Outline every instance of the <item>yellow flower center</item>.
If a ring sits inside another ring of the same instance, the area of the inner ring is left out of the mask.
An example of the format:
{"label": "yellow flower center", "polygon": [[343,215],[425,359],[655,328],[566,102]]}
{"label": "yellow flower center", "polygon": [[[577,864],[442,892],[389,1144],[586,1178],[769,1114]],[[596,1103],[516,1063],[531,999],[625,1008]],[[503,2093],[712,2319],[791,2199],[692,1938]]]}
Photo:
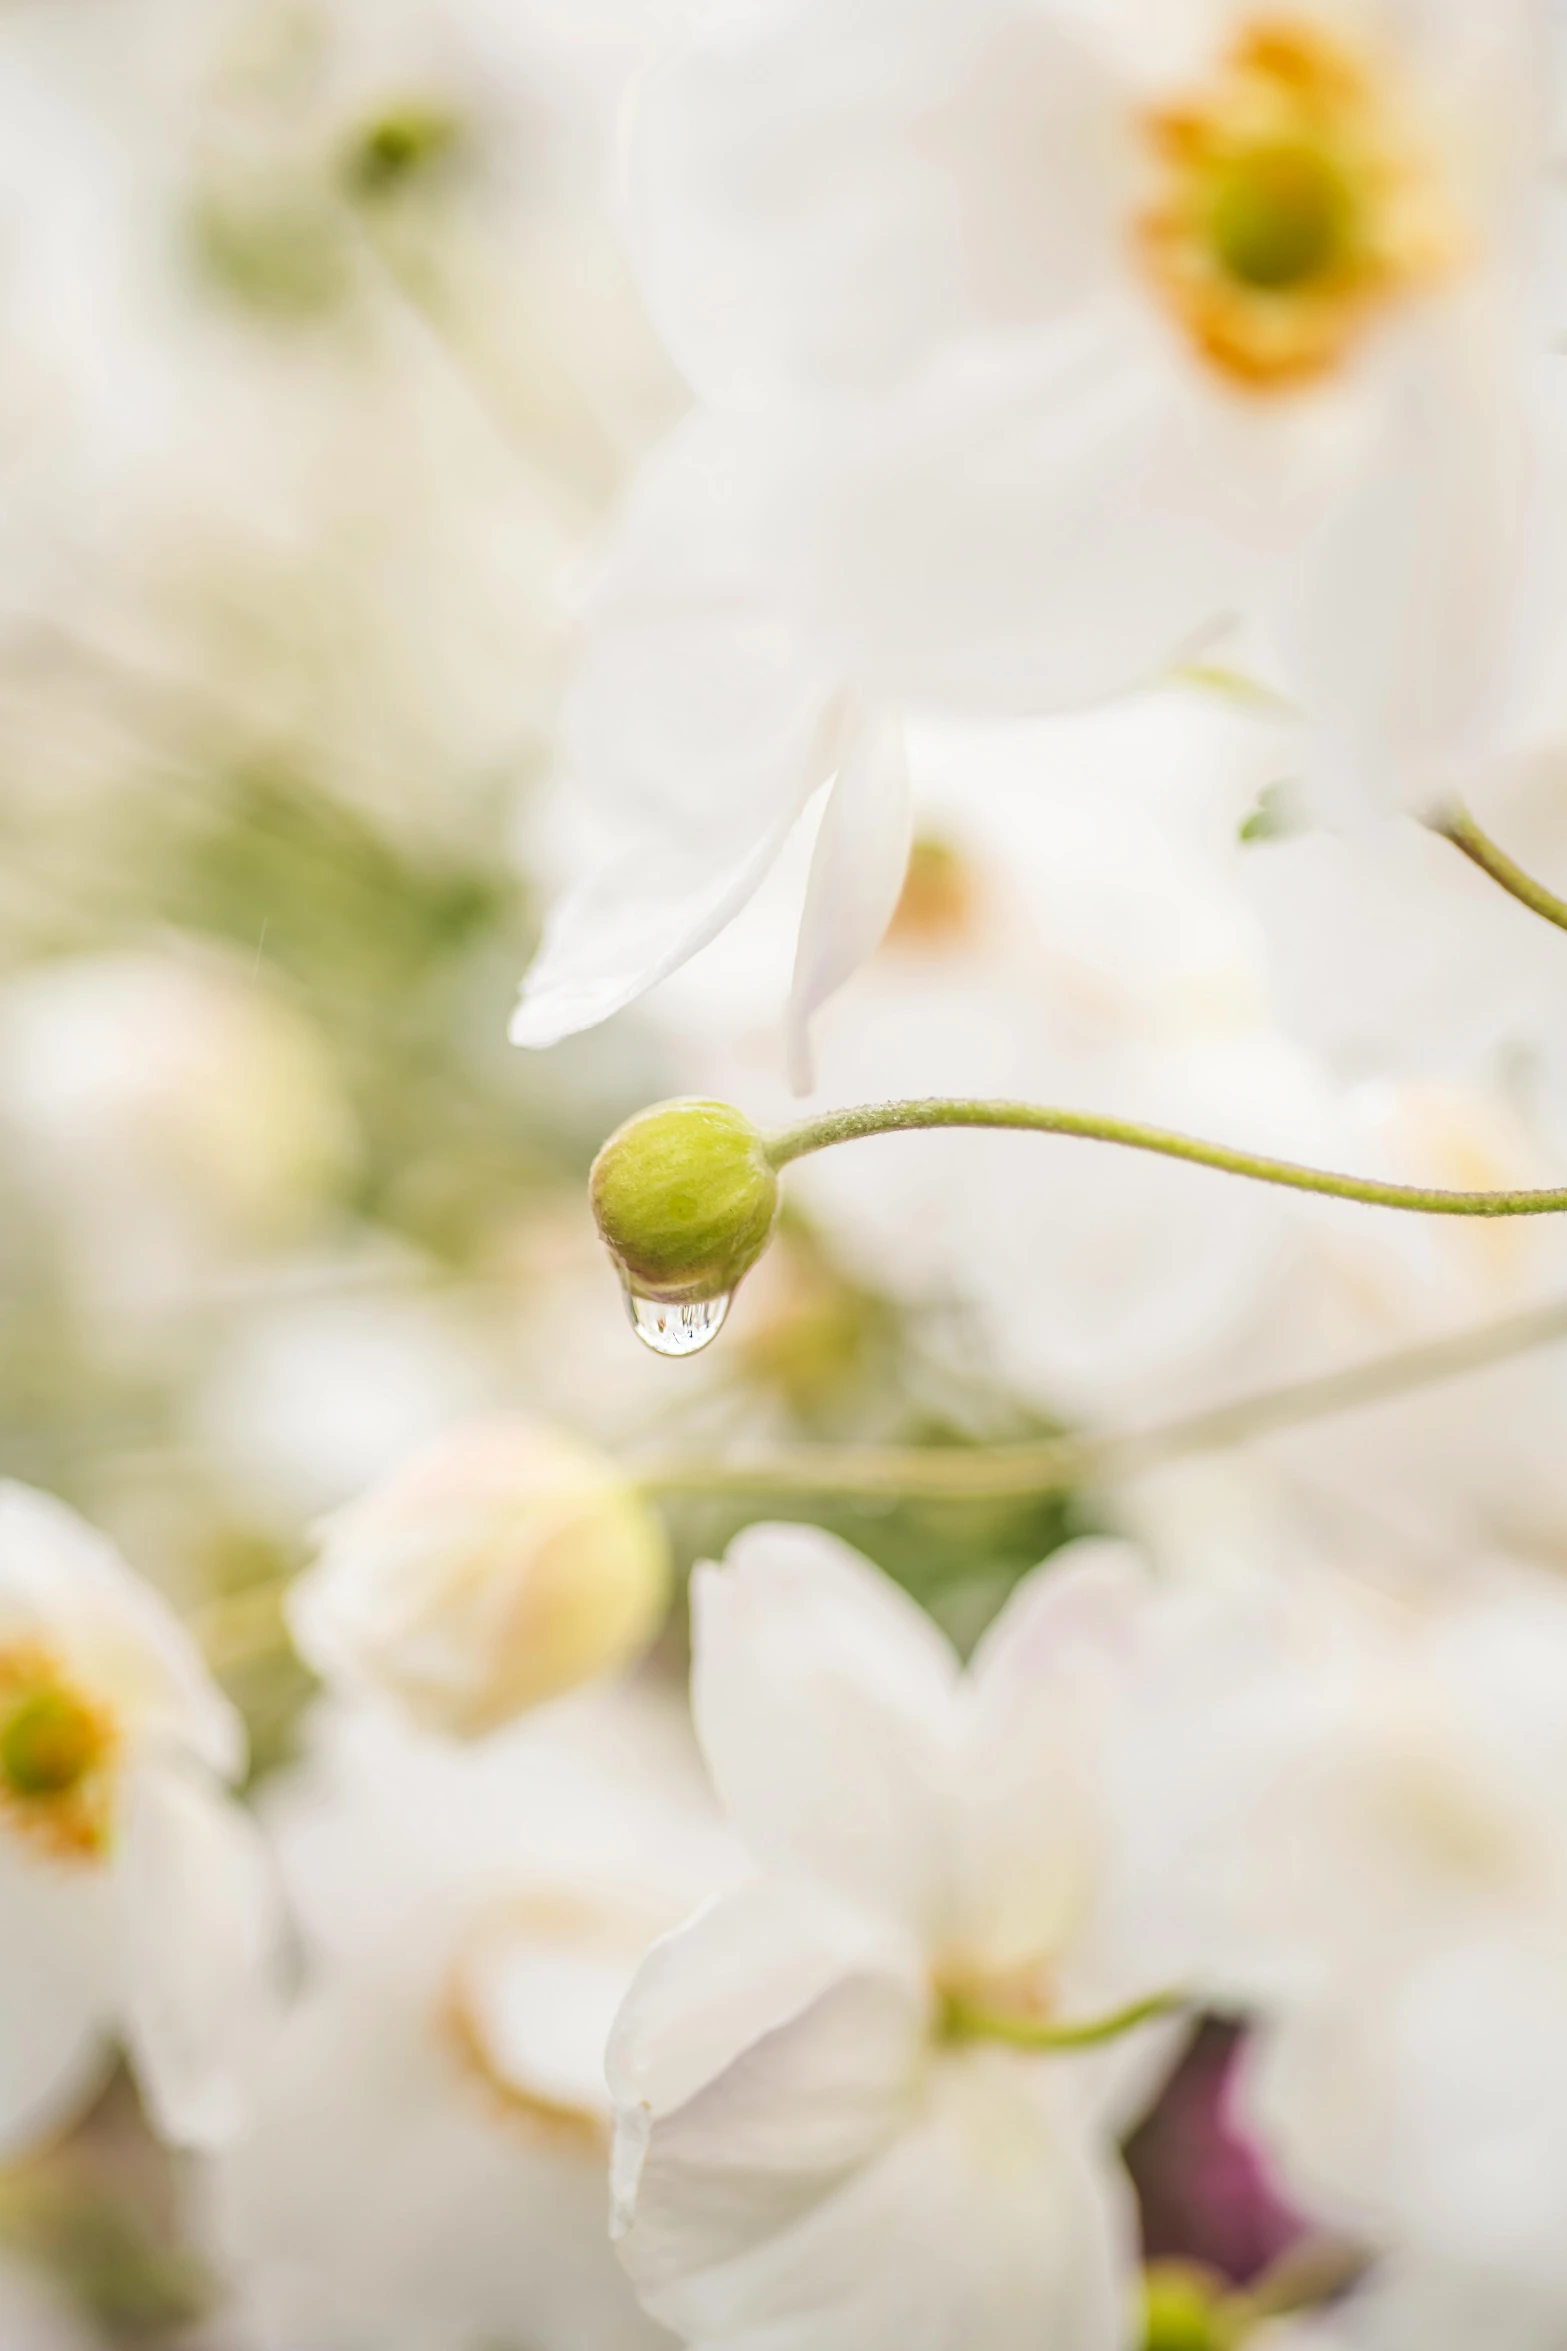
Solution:
{"label": "yellow flower center", "polygon": [[912,845],[902,893],[885,937],[888,946],[919,951],[941,950],[969,945],[980,928],[980,881],[963,854],[939,838],[922,835]]}
{"label": "yellow flower center", "polygon": [[1303,145],[1280,142],[1239,153],[1219,165],[1213,175],[1210,230],[1214,253],[1220,268],[1238,283],[1260,289],[1284,290],[1303,286],[1341,266],[1352,247],[1355,228],[1354,199],[1331,157]]}
{"label": "yellow flower center", "polygon": [[1457,259],[1461,241],[1446,189],[1379,62],[1350,52],[1314,26],[1283,18],[1255,23],[1238,37],[1210,86],[1148,117],[1145,126],[1158,173],[1154,197],[1138,224],[1141,259],[1159,295],[1204,358],[1234,384],[1252,391],[1287,390],[1328,376],[1387,307],[1443,275]]}
{"label": "yellow flower center", "polygon": [[28,1644],[0,1651],[0,1822],[57,1860],[94,1861],[106,1851],[110,1831],[113,1763],[118,1742],[114,1724],[104,1711],[72,1687],[47,1652]]}
{"label": "yellow flower center", "polygon": [[604,2045],[630,1976],[647,1946],[673,1922],[660,1903],[645,1908],[637,1898],[542,1887],[483,1907],[462,1934],[443,1985],[436,2023],[449,2055],[494,2119],[537,2139],[602,2160],[608,2152],[613,2115],[603,2074]]}

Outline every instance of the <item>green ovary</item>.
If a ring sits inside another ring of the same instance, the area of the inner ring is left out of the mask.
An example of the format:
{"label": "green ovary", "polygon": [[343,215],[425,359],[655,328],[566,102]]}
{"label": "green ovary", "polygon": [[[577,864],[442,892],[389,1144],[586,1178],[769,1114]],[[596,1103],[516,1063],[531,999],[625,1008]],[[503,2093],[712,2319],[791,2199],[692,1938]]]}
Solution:
{"label": "green ovary", "polygon": [[13,1705],[0,1724],[0,1776],[12,1794],[22,1798],[60,1797],[76,1790],[98,1762],[103,1745],[100,1727],[90,1710],[67,1691],[44,1688],[28,1694]]}
{"label": "green ovary", "polygon": [[1343,175],[1332,159],[1308,144],[1283,142],[1242,149],[1215,169],[1208,227],[1213,252],[1223,272],[1241,285],[1263,292],[1287,292],[1330,275],[1346,261],[1353,245],[1355,205]]}

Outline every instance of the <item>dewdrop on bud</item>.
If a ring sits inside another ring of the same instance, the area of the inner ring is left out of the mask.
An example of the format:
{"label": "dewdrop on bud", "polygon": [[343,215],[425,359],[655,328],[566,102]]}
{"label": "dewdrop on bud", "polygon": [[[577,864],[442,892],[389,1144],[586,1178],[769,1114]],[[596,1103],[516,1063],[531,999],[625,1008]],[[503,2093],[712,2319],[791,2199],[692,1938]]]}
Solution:
{"label": "dewdrop on bud", "polygon": [[423,1727],[457,1737],[478,1737],[542,1702],[631,1663],[657,1635],[672,1589],[669,1551],[660,1521],[609,1457],[546,1425],[510,1415],[463,1427],[418,1454],[401,1471],[322,1523],[320,1557],[288,1596],[289,1625],[299,1652],[331,1687],[389,1697]]}
{"label": "dewdrop on bud", "polygon": [[662,1104],[628,1120],[603,1146],[590,1173],[590,1194],[600,1233],[622,1277],[634,1330],[653,1351],[671,1357],[693,1354],[710,1342],[722,1326],[736,1285],[769,1245],[778,1210],[779,1186],[759,1132],[743,1115],[724,1103],[692,1099]]}

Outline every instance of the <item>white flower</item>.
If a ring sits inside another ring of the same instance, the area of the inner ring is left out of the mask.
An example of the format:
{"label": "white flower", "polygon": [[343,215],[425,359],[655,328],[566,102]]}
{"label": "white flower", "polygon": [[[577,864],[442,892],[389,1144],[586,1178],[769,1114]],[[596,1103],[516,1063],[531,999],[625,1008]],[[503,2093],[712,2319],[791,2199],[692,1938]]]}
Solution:
{"label": "white flower", "polygon": [[867,953],[892,902],[904,823],[898,762],[852,747],[885,738],[906,703],[1037,711],[1094,701],[1144,681],[1247,615],[1311,720],[1313,783],[1333,806],[1436,802],[1543,725],[1560,588],[1554,382],[1535,377],[1525,288],[1544,191],[1543,12],[1533,1],[1337,0],[743,0],[714,11],[645,89],[632,145],[629,216],[654,314],[711,410],[687,425],[636,503],[591,624],[569,744],[575,778],[613,808],[621,862],[561,908],[519,1014],[518,1040],[540,1045],[611,1010],[699,945],[744,901],[808,793],[837,773],[797,973],[795,1035],[832,974]]}
{"label": "white flower", "polygon": [[535,2351],[650,2351],[667,2338],[640,2314],[609,2249],[606,2222],[610,2111],[602,2054],[613,2012],[646,1945],[733,1870],[733,1858],[704,1789],[681,1708],[645,1689],[579,1697],[474,1749],[424,1739],[385,1712],[330,1705],[315,1719],[307,1761],[269,1793],[265,1809],[304,1939],[308,1983],[271,2066],[254,2130],[202,2178],[203,2234],[234,2280],[237,2340],[273,2351],[470,2351],[475,2344],[528,2344]]}
{"label": "white flower", "polygon": [[340,1180],[353,1150],[348,1111],[320,1038],[302,1014],[243,965],[206,952],[89,955],[40,965],[13,980],[0,997],[0,1107],[15,1126],[19,1159],[47,1208],[63,1219],[83,1286],[99,1308],[145,1310],[185,1301],[198,1277],[244,1250],[298,1232]]}
{"label": "white flower", "polygon": [[395,1470],[415,1448],[432,1442],[455,1421],[482,1411],[494,1390],[495,1374],[477,1318],[445,1294],[428,1259],[376,1235],[351,1255],[298,1260],[268,1270],[265,1296],[239,1317],[209,1368],[191,1415],[194,1435],[253,1521],[296,1535],[300,1522],[335,1508]]}
{"label": "white flower", "polygon": [[175,2142],[213,2144],[240,2128],[273,2020],[276,1917],[268,1866],[252,1823],[221,1788],[243,1767],[243,1729],[174,1617],[104,1540],[55,1500],[17,1485],[0,1486],[0,2147],[20,2149],[69,2115],[100,2077],[112,2040],[124,2041],[156,2127]]}
{"label": "white flower", "polygon": [[848,693],[830,655],[797,628],[771,575],[761,495],[767,478],[749,430],[698,416],[651,462],[634,494],[620,543],[602,578],[566,715],[565,752],[574,783],[604,812],[605,850],[594,871],[554,909],[511,1028],[514,1042],[539,1048],[608,1017],[679,966],[717,934],[752,896],[818,786],[836,778],[818,836],[790,999],[790,1066],[798,1087],[809,1085],[808,1023],[815,1010],[874,947],[895,908],[910,844],[907,761],[897,713]]}
{"label": "white flower", "polygon": [[1144,1700],[1142,1794],[1125,1811],[1150,1839],[1135,1879],[1143,1898],[1162,1879],[1166,1898],[1142,1910],[1138,1936],[1152,1958],[1210,1997],[1259,2011],[1264,2024],[1247,2094],[1254,2120],[1302,2201],[1361,2235],[1478,2272],[1498,2273],[1567,2310],[1567,1683],[1567,1598],[1555,1573],[1495,1565],[1382,1590],[1328,1575],[1274,1576],[1245,1603],[1196,1617],[1188,1647],[1168,1653]]}
{"label": "white flower", "polygon": [[671,1581],[667,1539],[656,1515],[607,1456],[540,1422],[501,1416],[464,1426],[417,1455],[398,1474],[323,1522],[321,1557],[289,1595],[289,1622],[301,1652],[324,1678],[348,1689],[385,1691],[428,1728],[475,1736],[591,1678],[629,1664],[654,1637],[668,1603]]}
{"label": "white flower", "polygon": [[[1517,615],[1486,608],[1520,511],[1495,432],[1518,418],[1521,280],[1546,190],[1545,9],[1517,0],[1478,13],[1454,0],[1044,0],[739,3],[714,13],[646,91],[633,151],[630,210],[646,283],[667,336],[706,397],[738,408],[800,402],[858,418],[814,556],[845,645],[896,694],[1039,705],[1097,698],[1157,669],[1210,622],[1306,564],[1307,649],[1339,655],[1338,692],[1360,687],[1448,763],[1453,710],[1402,706],[1461,692]],[[1426,567],[1463,551],[1480,567],[1447,605]]]}
{"label": "white flower", "polygon": [[618,2109],[616,2184],[622,2256],[652,2315],[710,2350],[765,2341],[777,2351],[910,2351],[910,2346],[1112,2346],[1121,2343],[1132,2237],[1106,2109],[1130,2093],[1121,2060],[1032,2056],[964,2039],[959,2019],[979,2008],[1016,2023],[1097,2015],[1135,1990],[1094,1943],[1106,1852],[1094,1773],[1101,1723],[1132,1657],[1140,1581],[1117,1550],[1090,1547],[1027,1584],[982,1646],[968,1677],[925,1615],[855,1554],[815,1529],[754,1528],[695,1583],[695,1715],[717,1789],[764,1873],[714,1903],[650,1954],[618,2019],[608,2061]]}

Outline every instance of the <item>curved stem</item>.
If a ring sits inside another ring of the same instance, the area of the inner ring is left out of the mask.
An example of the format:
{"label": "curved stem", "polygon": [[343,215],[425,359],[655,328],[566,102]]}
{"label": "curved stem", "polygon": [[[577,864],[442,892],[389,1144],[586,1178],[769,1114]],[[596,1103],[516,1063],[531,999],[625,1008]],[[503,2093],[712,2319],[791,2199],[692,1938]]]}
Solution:
{"label": "curved stem", "polygon": [[1053,1134],[1114,1144],[1298,1191],[1414,1213],[1455,1217],[1492,1218],[1567,1212],[1567,1188],[1467,1191],[1403,1185],[1339,1174],[1214,1143],[1136,1121],[1016,1101],[936,1098],[893,1102],[829,1112],[768,1139],[765,1154],[775,1171],[819,1150],[888,1133],[951,1128],[989,1129]]}
{"label": "curved stem", "polygon": [[1447,840],[1518,902],[1554,926],[1567,931],[1567,901],[1555,894],[1529,874],[1485,833],[1467,809],[1460,804],[1444,815],[1430,820],[1430,828]]}
{"label": "curved stem", "polygon": [[1031,2053],[1069,2052],[1099,2047],[1120,2038],[1144,2024],[1176,2013],[1187,2004],[1184,1994],[1168,1990],[1130,2004],[1099,2018],[1072,2023],[1059,2023],[989,2010],[954,1993],[945,1996],[940,2029],[945,2038],[994,2041]]}
{"label": "curved stem", "polygon": [[986,1447],[784,1446],[721,1458],[699,1453],[654,1457],[630,1471],[643,1491],[653,1493],[696,1491],[743,1496],[838,1494],[963,1500],[1040,1496],[1134,1474],[1163,1460],[1227,1448],[1275,1431],[1305,1425],[1470,1373],[1567,1338],[1567,1300],[1314,1379],[1295,1382],[1146,1428]]}

